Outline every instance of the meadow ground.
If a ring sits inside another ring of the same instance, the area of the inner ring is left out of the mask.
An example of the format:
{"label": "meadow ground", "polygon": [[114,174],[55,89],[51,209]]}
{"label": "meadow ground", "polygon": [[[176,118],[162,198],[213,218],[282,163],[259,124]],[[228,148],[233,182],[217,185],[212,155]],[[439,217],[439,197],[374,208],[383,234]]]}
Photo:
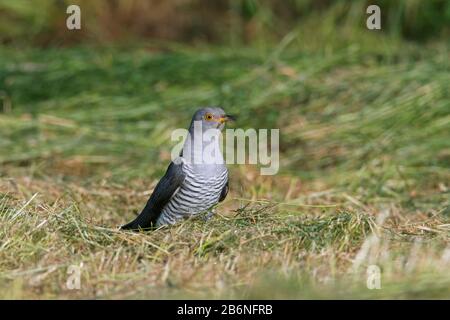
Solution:
{"label": "meadow ground", "polygon": [[[351,298],[450,298],[450,213],[449,209],[450,153],[450,73],[448,44],[440,42],[424,46],[366,35],[351,43],[335,39],[322,39],[328,46],[316,46],[291,33],[274,50],[251,48],[183,47],[167,44],[115,47],[79,47],[62,49],[0,48],[0,298]],[[192,219],[148,233],[120,232],[117,227],[133,218],[141,209],[170,160],[170,133],[175,128],[186,127],[195,108],[204,105],[220,105],[240,119],[232,126],[243,128],[280,128],[280,172],[274,176],[260,176],[257,166],[231,165],[231,191],[212,220]],[[68,266],[83,264],[79,291],[66,288]],[[367,288],[368,266],[380,267],[381,290]]]}

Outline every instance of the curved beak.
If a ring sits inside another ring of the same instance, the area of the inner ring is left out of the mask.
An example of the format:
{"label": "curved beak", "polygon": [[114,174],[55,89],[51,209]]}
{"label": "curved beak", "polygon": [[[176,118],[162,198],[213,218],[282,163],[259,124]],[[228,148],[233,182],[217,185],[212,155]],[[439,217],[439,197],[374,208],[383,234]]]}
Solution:
{"label": "curved beak", "polygon": [[221,123],[224,123],[230,121],[235,121],[236,119],[236,117],[232,115],[224,115],[220,116],[220,117],[218,121]]}

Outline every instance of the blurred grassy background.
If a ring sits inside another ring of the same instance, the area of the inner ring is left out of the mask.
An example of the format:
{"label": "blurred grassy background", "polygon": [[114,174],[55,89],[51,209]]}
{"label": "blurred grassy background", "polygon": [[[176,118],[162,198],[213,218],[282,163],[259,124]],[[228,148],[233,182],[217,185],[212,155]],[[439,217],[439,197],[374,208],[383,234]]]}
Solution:
{"label": "blurred grassy background", "polygon": [[[76,1],[58,0],[19,0],[15,1],[0,0],[0,41],[4,43],[22,43],[38,45],[64,45],[84,42],[99,43],[123,42],[132,40],[155,39],[192,43],[205,42],[231,45],[256,44],[264,46],[278,40],[297,26],[318,25],[332,35],[336,27],[348,29],[352,33],[356,29],[365,30],[365,8],[373,2],[364,0],[351,1],[339,0],[289,0],[285,1],[231,0],[204,1],[196,0],[174,0],[170,1],[154,0],[147,1],[135,0],[102,0],[94,1],[80,0]],[[413,40],[426,40],[449,35],[450,17],[450,3],[445,0],[432,0],[428,1],[412,0],[393,1],[383,0],[375,2],[382,7],[383,30],[390,35]],[[65,9],[70,4],[78,4],[82,9],[82,32],[67,32],[65,25],[66,16]],[[314,29],[308,28],[308,32],[313,33]]]}
{"label": "blurred grassy background", "polygon": [[[449,185],[450,178],[449,1],[378,1],[382,12],[382,31],[370,31],[365,28],[365,1],[81,1],[82,31],[68,31],[65,27],[67,1],[0,1],[0,297],[56,298],[77,297],[147,297],[342,298],[450,298],[450,234]],[[208,222],[188,220],[175,227],[143,235],[130,235],[114,229],[139,211],[170,160],[170,133],[174,128],[186,126],[198,105],[219,105],[239,116],[236,128],[280,128],[280,174],[263,178],[253,166],[231,166],[231,191],[218,216]],[[67,265],[86,263],[82,291],[64,290]],[[365,266],[376,263],[383,269],[382,291],[366,290]]]}

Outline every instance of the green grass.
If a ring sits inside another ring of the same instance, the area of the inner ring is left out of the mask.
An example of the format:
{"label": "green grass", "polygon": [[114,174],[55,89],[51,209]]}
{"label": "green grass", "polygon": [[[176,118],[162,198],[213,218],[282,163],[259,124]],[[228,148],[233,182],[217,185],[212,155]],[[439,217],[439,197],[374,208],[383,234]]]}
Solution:
{"label": "green grass", "polygon": [[[78,47],[62,49],[0,48],[0,296],[6,298],[241,298],[450,298],[450,214],[449,207],[450,155],[450,109],[448,44],[443,41],[421,46],[369,33],[353,35],[350,42],[339,32],[334,40],[320,33],[316,43],[302,43],[303,31],[296,31],[273,49],[203,47],[191,48],[164,44],[126,47]],[[139,234],[117,231],[117,227],[130,219],[140,210],[169,162],[171,145],[170,134],[174,128],[186,127],[195,108],[213,103],[240,117],[234,127],[280,128],[281,141],[280,172],[274,176],[260,176],[258,168],[248,165],[231,165],[231,192],[213,220],[192,219],[154,232]],[[84,262],[80,291],[66,289],[68,266]],[[366,288],[367,266],[375,264],[381,268],[382,290],[370,290]],[[329,47],[319,47],[328,40]]]}
{"label": "green grass", "polygon": [[[141,39],[162,39],[174,41],[194,43],[202,42],[236,44],[252,44],[266,48],[271,41],[278,39],[291,30],[299,26],[307,31],[314,41],[318,28],[332,35],[336,35],[335,29],[345,26],[353,31],[366,31],[366,8],[374,2],[366,0],[325,0],[321,1],[307,0],[286,0],[282,2],[275,0],[217,0],[213,2],[184,1],[183,3],[168,1],[161,3],[153,1],[127,0],[117,0],[113,2],[106,0],[89,1],[85,0],[76,1],[83,14],[81,32],[65,32],[66,8],[74,2],[67,0],[34,0],[35,5],[31,6],[28,0],[0,0],[0,43],[18,44],[31,43],[38,46],[83,43],[110,43]],[[393,36],[422,41],[448,36],[450,29],[450,4],[445,0],[416,1],[410,0],[379,0],[376,2],[381,11],[383,32]]]}

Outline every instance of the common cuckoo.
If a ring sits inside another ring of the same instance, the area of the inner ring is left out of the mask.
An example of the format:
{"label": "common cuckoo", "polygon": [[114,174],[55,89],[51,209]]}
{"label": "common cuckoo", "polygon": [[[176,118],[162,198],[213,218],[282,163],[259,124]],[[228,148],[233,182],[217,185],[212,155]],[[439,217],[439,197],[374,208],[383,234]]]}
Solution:
{"label": "common cuckoo", "polygon": [[148,229],[168,224],[173,224],[182,219],[206,211],[208,219],[213,213],[213,207],[218,203],[224,200],[228,192],[228,171],[219,147],[220,141],[220,132],[224,129],[225,123],[234,117],[225,114],[223,109],[216,107],[206,107],[196,111],[193,117],[182,149],[178,157],[171,162],[165,174],[158,183],[141,213],[131,222],[120,228],[133,230]]}

